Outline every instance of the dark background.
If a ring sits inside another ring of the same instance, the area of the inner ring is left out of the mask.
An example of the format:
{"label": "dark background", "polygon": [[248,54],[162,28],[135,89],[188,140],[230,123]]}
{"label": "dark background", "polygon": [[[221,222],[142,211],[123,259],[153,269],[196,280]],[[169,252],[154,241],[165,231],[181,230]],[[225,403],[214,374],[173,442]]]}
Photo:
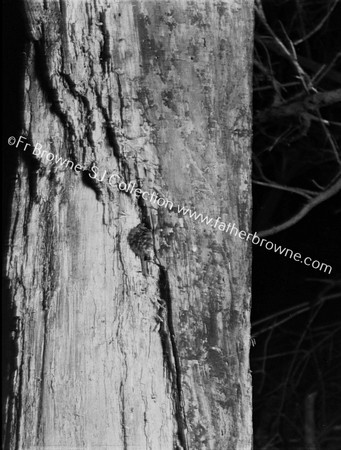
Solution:
{"label": "dark background", "polygon": [[[315,414],[314,433],[316,448],[332,450],[341,449],[341,256],[341,198],[340,193],[317,207],[296,225],[282,232],[265,238],[277,244],[334,267],[330,275],[255,245],[253,247],[253,284],[252,317],[255,342],[251,352],[251,367],[253,372],[255,449],[307,449],[306,421],[309,411],[305,403],[312,393],[315,399],[312,410]],[[326,186],[341,169],[331,148],[331,143],[318,120],[313,120],[308,128],[299,115],[282,120],[259,124],[257,114],[279,101],[284,103],[295,97],[299,99],[310,94],[302,86],[291,63],[273,50],[273,37],[256,14],[255,62],[254,77],[254,180],[262,180],[261,171],[268,178],[280,184],[315,190],[316,184]],[[8,136],[19,136],[22,107],[23,83],[22,77],[25,58],[25,29],[20,1],[13,0],[2,3],[3,26],[2,39],[3,62],[2,107],[3,210],[2,231],[4,256],[8,239],[9,206],[13,189],[16,160],[14,151],[7,143]],[[317,26],[333,6],[334,1],[275,0],[262,2],[268,24],[279,39],[290,49],[290,40],[298,39]],[[339,1],[323,26],[309,39],[295,47],[298,56],[305,58],[304,70],[310,79],[314,79],[323,64],[329,65],[340,51],[341,33],[341,6]],[[267,229],[288,219],[300,209],[306,200],[297,195],[254,184],[253,199],[253,216],[254,232]],[[15,313],[7,302],[3,300],[3,367],[7,367],[15,353],[14,336],[16,324],[11,318]],[[339,103],[319,110],[319,117],[333,122],[328,128],[340,157],[341,108]],[[312,87],[321,92],[327,92],[341,87],[340,59],[337,59],[323,79]],[[285,310],[302,305],[302,313],[292,316]],[[273,87],[274,79],[281,85],[279,98]],[[3,399],[7,391],[7,383],[3,382]],[[6,279],[3,290],[6,299]]]}
{"label": "dark background", "polygon": [[25,47],[25,31],[20,0],[7,0],[1,3],[2,23],[2,91],[2,117],[1,151],[2,165],[2,216],[1,223],[2,229],[1,236],[3,272],[2,283],[2,302],[1,306],[2,314],[2,413],[7,395],[10,395],[7,388],[10,384],[6,373],[13,374],[14,366],[14,361],[13,357],[16,353],[15,339],[15,332],[17,325],[15,318],[16,314],[9,302],[8,287],[9,283],[4,274],[9,230],[10,207],[15,178],[15,171],[17,163],[16,154],[7,142],[8,136],[20,136],[22,111],[24,55]]}
{"label": "dark background", "polygon": [[[253,333],[256,343],[251,352],[251,364],[253,375],[255,449],[341,449],[341,193],[339,193],[318,206],[295,225],[281,232],[265,238],[277,244],[332,266],[331,275],[254,245],[253,250],[253,302],[252,311]],[[340,155],[341,111],[340,102],[312,112],[313,118],[308,124],[300,114],[278,120],[258,121],[258,112],[274,106],[302,100],[314,92],[329,92],[341,88],[340,52],[341,48],[341,3],[332,1],[303,1],[274,0],[261,2],[269,29],[257,12],[255,30],[253,179],[264,182],[264,177],[279,184],[317,191],[328,185],[340,172]],[[282,223],[294,215],[308,200],[298,195],[254,184],[253,195],[253,228],[258,232]],[[290,52],[292,43],[314,30],[327,15],[327,20],[310,38],[294,46],[296,57],[306,75],[306,84],[311,83],[310,89],[305,89],[303,82],[289,59],[280,54],[274,42],[277,37]],[[313,427],[309,434],[306,429],[310,414],[314,414]],[[330,121],[325,130],[320,120]],[[309,397],[315,400],[308,406]],[[319,73],[324,75],[319,81]]]}

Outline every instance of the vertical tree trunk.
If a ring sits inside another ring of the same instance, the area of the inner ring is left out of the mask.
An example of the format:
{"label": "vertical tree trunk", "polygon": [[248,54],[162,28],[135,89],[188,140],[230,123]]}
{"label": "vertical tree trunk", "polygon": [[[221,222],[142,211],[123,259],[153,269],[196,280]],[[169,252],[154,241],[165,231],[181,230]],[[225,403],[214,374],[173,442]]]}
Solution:
{"label": "vertical tree trunk", "polygon": [[[25,1],[25,8],[30,38],[26,52],[24,124],[21,141],[17,140],[18,166],[12,210],[7,272],[17,323],[17,358],[11,374],[13,394],[7,401],[5,447],[11,449],[52,448],[182,449],[251,449],[251,386],[249,373],[250,243],[212,225],[217,220],[234,223],[238,229],[249,231],[251,214],[250,161],[250,92],[252,24],[252,1],[228,0],[218,2],[179,0],[69,1]],[[213,218],[210,224],[180,212],[179,204]],[[128,234],[141,222],[147,227],[128,244]]]}

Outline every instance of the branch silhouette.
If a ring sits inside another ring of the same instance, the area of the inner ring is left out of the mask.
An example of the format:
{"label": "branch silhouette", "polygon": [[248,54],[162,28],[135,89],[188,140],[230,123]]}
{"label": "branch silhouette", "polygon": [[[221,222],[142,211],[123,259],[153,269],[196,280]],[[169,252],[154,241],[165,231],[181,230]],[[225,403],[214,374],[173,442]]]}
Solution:
{"label": "branch silhouette", "polygon": [[281,224],[272,227],[266,230],[261,231],[257,233],[259,237],[263,237],[273,235],[290,227],[294,225],[307,215],[310,211],[318,205],[335,195],[341,191],[341,174],[339,174],[337,181],[328,188],[316,196],[312,199],[297,213],[292,217],[286,221]]}

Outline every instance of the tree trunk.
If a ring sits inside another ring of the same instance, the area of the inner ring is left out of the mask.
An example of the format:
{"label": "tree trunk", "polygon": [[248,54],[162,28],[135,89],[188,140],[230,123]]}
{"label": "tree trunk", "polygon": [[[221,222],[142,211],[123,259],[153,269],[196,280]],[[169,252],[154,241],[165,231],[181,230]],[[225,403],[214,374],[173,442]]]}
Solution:
{"label": "tree trunk", "polygon": [[[251,449],[251,387],[249,371],[250,242],[222,229],[218,223],[233,223],[236,229],[249,231],[251,210],[250,159],[250,98],[253,19],[252,1],[228,0],[218,2],[178,0],[71,1],[25,2],[28,34],[26,57],[23,132],[12,149],[19,155],[10,222],[10,234],[6,270],[10,285],[10,300],[15,310],[17,356],[9,374],[12,392],[6,404],[5,449],[59,448],[124,449]],[[180,210],[181,205],[207,217],[206,222]]]}

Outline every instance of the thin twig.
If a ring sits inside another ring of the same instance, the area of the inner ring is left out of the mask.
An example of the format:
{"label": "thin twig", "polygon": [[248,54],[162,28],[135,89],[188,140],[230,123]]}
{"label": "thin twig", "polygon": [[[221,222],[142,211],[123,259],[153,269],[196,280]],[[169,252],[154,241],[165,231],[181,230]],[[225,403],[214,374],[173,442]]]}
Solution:
{"label": "thin twig", "polygon": [[306,448],[313,450],[317,450],[316,432],[315,417],[315,402],[317,393],[316,391],[307,395],[305,399],[304,409],[305,417],[304,424],[305,438],[305,442]]}
{"label": "thin twig", "polygon": [[[262,91],[273,89],[273,86],[267,85],[269,86],[264,86],[255,88],[254,87],[253,92],[257,92]],[[290,82],[288,83],[280,84],[282,88],[291,87],[296,86],[300,84],[299,82]]]}
{"label": "thin twig", "polygon": [[328,19],[330,15],[334,9],[337,5],[339,0],[335,0],[331,7],[328,9],[326,14],[316,27],[303,37],[302,38],[295,41],[294,40],[294,45],[296,45],[300,44],[305,41],[311,37],[318,31],[322,28],[324,24]]}
{"label": "thin twig", "polygon": [[311,316],[298,341],[296,347],[295,345],[296,354],[294,354],[293,358],[290,363],[286,376],[285,381],[284,379],[283,393],[281,397],[279,408],[279,414],[282,414],[285,402],[286,394],[287,387],[289,386],[290,380],[292,380],[292,373],[296,363],[299,351],[304,341],[305,337],[323,305],[323,303],[317,304],[317,306]]}
{"label": "thin twig", "polygon": [[256,116],[256,121],[263,123],[265,122],[272,121],[291,116],[298,116],[305,113],[319,110],[320,108],[341,102],[341,88],[330,91],[315,93],[297,101],[293,101],[289,100],[279,106],[271,107],[259,112]]}
{"label": "thin twig", "polygon": [[312,308],[309,306],[306,307],[304,307],[297,311],[291,314],[278,322],[272,323],[274,324],[267,326],[269,327],[264,328],[257,332],[252,334],[252,338],[255,338],[264,333],[270,330],[274,330],[277,326],[278,327],[284,323],[285,323],[297,316],[304,313],[308,311]]}
{"label": "thin twig", "polygon": [[[287,356],[291,355],[295,353],[294,349],[293,351],[282,352],[282,353],[271,354],[255,358],[253,358],[253,361],[262,361],[265,359],[271,359],[282,358],[283,356]],[[302,353],[304,354],[307,352],[302,350],[301,351],[301,355]]]}
{"label": "thin twig", "polygon": [[301,210],[292,217],[283,223],[275,226],[269,229],[258,232],[257,233],[259,237],[263,237],[272,235],[284,230],[294,225],[307,215],[311,210],[321,203],[325,201],[335,195],[341,191],[341,178],[339,173],[339,178],[337,182],[324,191],[319,194],[308,202]]}
{"label": "thin twig", "polygon": [[[314,77],[315,83],[316,85],[320,83],[322,79],[326,77],[331,71],[332,67],[336,64],[337,60],[341,57],[341,52],[338,52],[330,63],[326,66],[321,66],[325,68],[320,72],[319,75]],[[338,76],[337,77],[337,81],[340,81],[340,74],[337,72],[333,72],[329,78],[335,81],[336,81],[334,77]]]}
{"label": "thin twig", "polygon": [[297,194],[309,199],[318,194],[314,191],[304,190],[304,189],[287,186],[272,182],[264,182],[256,180],[253,180],[253,183],[256,184],[264,186],[289,192]]}
{"label": "thin twig", "polygon": [[[261,392],[265,383],[266,377],[266,368],[267,358],[264,358],[263,362],[262,363],[261,372],[263,376],[258,388],[258,393],[262,393]],[[267,337],[266,337],[264,345],[264,353],[266,357],[267,355],[267,351],[269,344],[271,340],[272,332],[273,334],[273,328]]]}
{"label": "thin twig", "polygon": [[[276,78],[273,72],[273,64],[271,60],[271,57],[267,48],[263,41],[260,38],[259,42],[265,52],[268,65],[268,68],[263,65],[260,60],[259,63],[256,58],[254,62],[256,66],[258,62],[258,67],[272,84],[274,90],[277,95],[276,97],[275,95],[275,103],[279,101],[283,98],[281,92],[281,84]],[[257,54],[258,56],[258,52],[257,50]]]}
{"label": "thin twig", "polygon": [[264,322],[271,320],[281,315],[289,313],[293,311],[309,305],[309,303],[308,302],[304,302],[300,304],[275,313],[271,315],[252,323],[252,328],[253,328]]}
{"label": "thin twig", "polygon": [[[317,113],[319,117],[321,125],[323,129],[330,144],[332,149],[335,156],[335,158],[339,165],[341,166],[341,161],[338,149],[334,139],[329,131],[329,130],[323,120],[321,115],[319,111],[317,111]],[[340,91],[341,93],[341,88]]]}
{"label": "thin twig", "polygon": [[293,65],[304,88],[307,92],[310,90],[311,84],[310,80],[308,76],[302,68],[299,63],[295,54],[292,54],[274,32],[268,23],[260,0],[256,0],[256,4],[255,9],[263,25],[272,37],[273,41],[281,55],[287,59]]}

